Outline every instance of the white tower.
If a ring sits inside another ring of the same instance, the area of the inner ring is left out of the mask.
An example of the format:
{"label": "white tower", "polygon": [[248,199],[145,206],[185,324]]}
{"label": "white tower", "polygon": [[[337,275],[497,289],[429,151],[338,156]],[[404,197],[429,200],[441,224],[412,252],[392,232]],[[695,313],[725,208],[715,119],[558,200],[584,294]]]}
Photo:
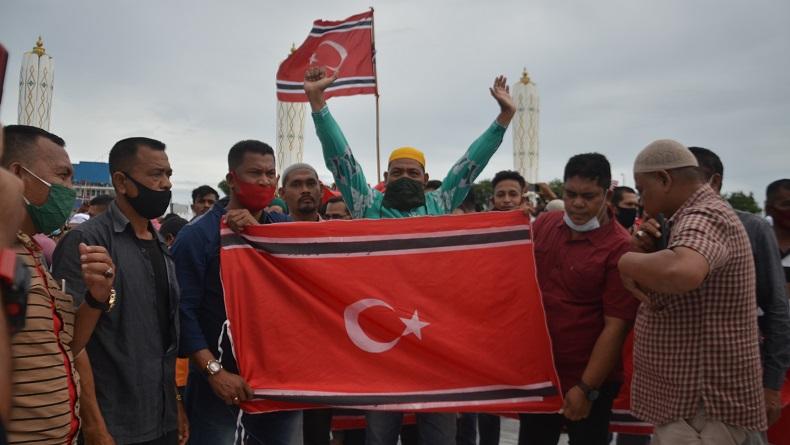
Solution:
{"label": "white tower", "polygon": [[20,72],[18,118],[18,124],[35,126],[49,131],[53,91],[54,67],[54,61],[45,51],[40,35],[33,50],[24,53]]}
{"label": "white tower", "polygon": [[525,68],[521,79],[512,86],[512,94],[517,110],[513,124],[513,143],[514,169],[524,177],[528,183],[534,184],[538,182],[539,138],[539,98],[536,87],[529,77]]}
{"label": "white tower", "polygon": [[[284,102],[278,101],[277,108],[277,136],[276,161],[280,172],[284,171],[287,167],[293,164],[302,162],[303,158],[304,140],[304,132],[306,109],[305,103],[299,102]],[[296,50],[295,45],[291,49],[291,54]]]}

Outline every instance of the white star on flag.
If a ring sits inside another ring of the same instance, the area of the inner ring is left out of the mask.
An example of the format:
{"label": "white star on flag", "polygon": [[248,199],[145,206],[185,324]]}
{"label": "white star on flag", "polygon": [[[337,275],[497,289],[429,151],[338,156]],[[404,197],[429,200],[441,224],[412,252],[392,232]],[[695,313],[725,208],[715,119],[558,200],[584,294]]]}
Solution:
{"label": "white star on flag", "polygon": [[414,334],[418,339],[422,340],[421,333],[421,329],[429,325],[430,323],[421,321],[419,318],[418,312],[416,309],[410,319],[400,318],[406,327],[405,328],[401,336],[401,337],[405,336],[409,334]]}

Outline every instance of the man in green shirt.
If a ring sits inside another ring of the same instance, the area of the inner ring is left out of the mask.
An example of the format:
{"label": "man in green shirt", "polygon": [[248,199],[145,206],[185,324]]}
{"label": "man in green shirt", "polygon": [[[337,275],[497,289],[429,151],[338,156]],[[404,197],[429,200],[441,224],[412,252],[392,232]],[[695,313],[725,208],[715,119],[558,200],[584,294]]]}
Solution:
{"label": "man in green shirt", "polygon": [[370,187],[360,166],[355,159],[341,129],[330,113],[323,96],[324,91],[336,78],[326,76],[322,68],[311,68],[306,74],[304,88],[311,105],[316,131],[322,146],[326,166],[331,172],[354,219],[361,218],[397,218],[413,216],[449,214],[462,203],[473,183],[501,144],[505,131],[516,111],[504,76],[496,77],[490,92],[501,108],[495,121],[474,141],[466,152],[451,168],[439,189],[425,193],[424,188],[429,178],[422,153],[410,147],[405,147],[395,150],[384,175],[387,191],[383,193]]}
{"label": "man in green shirt", "polygon": [[[516,111],[504,75],[496,78],[490,92],[499,105],[500,111],[496,119],[453,166],[438,189],[426,193],[424,188],[430,178],[425,171],[426,162],[422,152],[412,147],[402,147],[393,151],[389,158],[388,168],[384,176],[387,191],[383,193],[370,187],[339,126],[330,113],[324,98],[324,90],[332,84],[337,77],[327,77],[323,68],[310,68],[305,75],[304,89],[310,103],[317,134],[322,146],[326,166],[332,172],[335,181],[354,219],[363,218],[400,218],[414,216],[449,214],[464,201],[474,181],[482,171],[501,143],[505,132]],[[417,415],[420,443],[436,445],[455,445],[456,427],[456,415],[452,413],[422,413]],[[403,413],[372,411],[366,415],[367,424],[366,445],[396,445]]]}

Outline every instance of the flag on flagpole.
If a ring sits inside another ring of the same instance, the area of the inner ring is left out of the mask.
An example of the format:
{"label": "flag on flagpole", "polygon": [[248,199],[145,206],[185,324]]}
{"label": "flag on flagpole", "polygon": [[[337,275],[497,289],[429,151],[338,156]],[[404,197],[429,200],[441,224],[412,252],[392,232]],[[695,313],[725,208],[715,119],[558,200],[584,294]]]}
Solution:
{"label": "flag on flagpole", "polygon": [[250,413],[318,406],[389,410],[499,412],[558,412],[562,401],[536,276],[529,220],[519,211],[454,216],[263,225],[248,227],[241,236],[226,228],[222,230],[221,271],[232,342],[241,374],[253,390],[256,400],[241,406]]}
{"label": "flag on flagpole", "polygon": [[325,98],[363,94],[377,94],[377,86],[374,65],[373,32],[373,10],[338,21],[316,20],[307,38],[298,49],[289,56],[280,66],[277,73],[277,99],[284,102],[308,102],[303,90],[304,75],[307,69],[314,66],[325,67],[329,76],[338,73],[338,79],[325,92]]}

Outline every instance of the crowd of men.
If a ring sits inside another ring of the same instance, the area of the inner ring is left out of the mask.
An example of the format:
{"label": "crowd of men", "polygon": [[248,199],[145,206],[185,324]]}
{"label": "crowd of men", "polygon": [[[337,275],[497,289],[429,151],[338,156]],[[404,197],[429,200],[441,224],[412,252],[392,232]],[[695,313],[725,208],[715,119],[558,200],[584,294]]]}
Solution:
{"label": "crowd of men", "polygon": [[[429,180],[425,155],[413,146],[392,150],[383,184],[371,187],[324,99],[324,91],[335,79],[316,67],[305,74],[305,89],[326,164],[338,189],[327,195],[313,166],[299,163],[278,172],[273,149],[261,140],[242,140],[227,151],[228,197],[205,185],[192,193],[192,222],[174,215],[163,216],[171,200],[171,167],[164,142],[145,137],[120,139],[110,150],[109,167],[115,196],[96,198],[74,218],[73,170],[64,139],[42,129],[20,125],[5,126],[1,139],[0,277],[5,317],[0,317],[0,356],[7,357],[0,372],[0,443],[23,444],[330,444],[333,411],[328,409],[249,414],[238,408],[254,394],[239,372],[233,353],[220,276],[220,226],[223,221],[240,233],[249,225],[365,218],[399,218],[476,211],[469,190],[496,151],[516,110],[503,77],[498,77],[490,89],[500,111],[441,181]],[[765,444],[765,431],[781,414],[780,392],[790,361],[790,313],[787,306],[790,277],[790,179],[777,180],[767,187],[766,218],[734,210],[719,195],[725,170],[718,156],[710,150],[659,139],[640,151],[634,161],[635,189],[612,186],[610,161],[601,153],[581,153],[570,158],[565,167],[561,200],[544,184],[530,185],[515,171],[500,171],[493,178],[492,211],[522,211],[532,218],[536,268],[564,402],[561,413],[520,415],[519,444],[556,444],[564,430],[573,444],[608,444],[612,404],[623,383],[622,345],[633,334],[632,410],[637,417],[656,426],[653,437],[620,435],[618,444]],[[499,417],[491,414],[417,413],[415,426],[403,427],[403,412],[367,411],[365,429],[335,434],[334,443],[392,445],[398,442],[430,445],[499,444]],[[47,256],[44,243],[54,247]]]}

